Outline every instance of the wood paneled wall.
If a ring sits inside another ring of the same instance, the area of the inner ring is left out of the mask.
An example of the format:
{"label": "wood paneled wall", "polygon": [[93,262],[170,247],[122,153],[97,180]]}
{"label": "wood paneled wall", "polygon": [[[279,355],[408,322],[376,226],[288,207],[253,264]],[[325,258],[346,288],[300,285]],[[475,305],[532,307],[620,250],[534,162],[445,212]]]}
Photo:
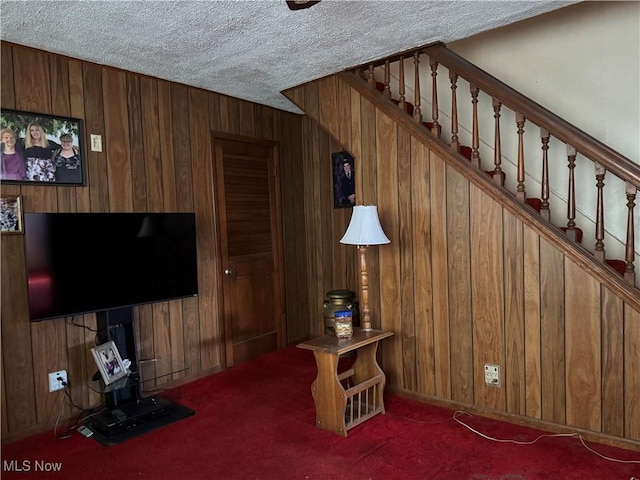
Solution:
{"label": "wood paneled wall", "polygon": [[[25,212],[80,212],[179,211],[196,213],[199,272],[199,297],[140,306],[135,309],[140,357],[167,359],[174,365],[186,364],[189,369],[172,380],[182,381],[224,368],[224,340],[221,301],[221,274],[211,146],[212,131],[278,142],[283,211],[288,342],[309,337],[310,292],[307,286],[307,262],[317,260],[306,248],[306,235],[320,235],[325,225],[305,225],[305,182],[302,178],[302,166],[315,161],[318,169],[315,179],[329,170],[330,160],[320,167],[335,144],[305,117],[191,87],[2,42],[1,107],[83,119],[87,146],[90,133],[103,136],[103,153],[87,151],[87,186],[71,187],[2,185],[2,193],[21,195]],[[60,369],[68,370],[73,401],[84,408],[100,403],[100,396],[86,387],[95,367],[89,350],[95,343],[95,314],[32,323],[28,320],[23,235],[3,235],[1,239],[2,343],[2,436],[5,441],[51,427],[59,409],[61,393],[48,394],[47,373]],[[313,151],[301,140],[312,133],[323,147]],[[327,284],[333,283],[328,271],[316,271],[317,278],[328,277]],[[318,199],[327,192],[316,191]],[[63,414],[71,413],[66,405]]]}
{"label": "wood paneled wall", "polygon": [[[344,73],[287,90],[284,94],[355,155],[358,203],[377,203],[381,222],[391,244],[367,249],[373,325],[396,334],[382,343],[382,360],[391,388],[451,405],[468,406],[488,414],[519,419],[545,428],[574,429],[602,439],[611,439],[638,447],[640,431],[640,312],[598,281],[529,224],[479,187],[473,174],[451,166],[460,161],[432,137],[407,130],[343,78]],[[325,243],[326,237],[315,230],[307,236],[310,298],[321,290],[319,270],[341,261]],[[310,177],[304,188],[307,223],[317,229],[329,228],[335,245],[342,225],[323,225],[324,214],[316,209],[325,176]],[[484,382],[484,364],[501,365],[502,388],[487,387]],[[317,174],[316,159],[304,167]]]}

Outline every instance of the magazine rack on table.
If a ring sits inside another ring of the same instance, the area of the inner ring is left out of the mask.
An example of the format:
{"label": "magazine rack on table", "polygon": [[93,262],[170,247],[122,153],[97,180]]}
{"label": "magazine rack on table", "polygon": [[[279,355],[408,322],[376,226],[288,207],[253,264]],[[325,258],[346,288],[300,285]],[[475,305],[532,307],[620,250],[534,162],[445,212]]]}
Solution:
{"label": "magazine rack on table", "polygon": [[[333,335],[325,335],[300,343],[297,347],[313,351],[317,368],[317,376],[311,387],[316,409],[316,426],[346,437],[348,430],[380,413],[385,414],[383,395],[386,378],[376,359],[377,346],[380,340],[392,336],[392,332],[354,328],[354,333],[351,339],[341,339]],[[357,352],[357,357],[352,367],[339,374],[338,370],[339,356],[353,351]]]}

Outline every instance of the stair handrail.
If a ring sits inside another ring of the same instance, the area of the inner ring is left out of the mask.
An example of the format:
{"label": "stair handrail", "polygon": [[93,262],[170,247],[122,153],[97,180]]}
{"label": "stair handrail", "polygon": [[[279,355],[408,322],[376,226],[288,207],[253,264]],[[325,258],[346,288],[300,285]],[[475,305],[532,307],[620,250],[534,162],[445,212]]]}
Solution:
{"label": "stair handrail", "polygon": [[478,67],[472,64],[449,49],[441,43],[421,48],[421,51],[481,90],[487,94],[498,99],[501,103],[549,132],[555,137],[566,144],[570,145],[587,158],[605,167],[609,171],[640,189],[640,165],[604,144],[582,130],[558,116],[524,95],[520,93]]}

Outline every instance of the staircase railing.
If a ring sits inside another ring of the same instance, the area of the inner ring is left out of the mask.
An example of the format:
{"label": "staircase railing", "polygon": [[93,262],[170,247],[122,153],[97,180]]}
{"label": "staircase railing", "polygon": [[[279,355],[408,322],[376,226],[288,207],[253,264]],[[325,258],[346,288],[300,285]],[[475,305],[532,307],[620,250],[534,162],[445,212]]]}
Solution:
{"label": "staircase railing", "polygon": [[[549,163],[559,161],[558,156],[550,157],[551,144],[557,153],[557,142],[564,144],[566,149],[566,207],[566,226],[559,227],[572,242],[583,243],[583,231],[576,225],[576,169],[583,157],[593,162],[595,175],[595,212],[589,215],[595,222],[593,256],[597,261],[614,269],[630,284],[635,287],[635,224],[638,220],[634,214],[635,200],[640,184],[640,165],[632,161],[459,56],[441,44],[435,44],[386,58],[354,69],[353,73],[364,77],[368,83],[433,134],[448,143],[452,151],[465,155],[476,168],[484,170],[498,184],[505,186],[504,143],[511,144],[516,147],[514,196],[520,201],[536,209],[546,221],[551,222],[550,199],[550,185],[557,179],[559,167]],[[624,260],[608,259],[605,250],[605,176],[609,173],[623,181],[626,206],[626,219],[617,221],[626,223],[624,246]],[[524,146],[530,144],[525,137],[525,129],[530,130],[529,123],[539,127],[540,156],[538,160],[540,172],[529,172],[525,157],[531,151]],[[490,147],[493,158],[488,170],[481,155],[480,140],[480,125],[493,125],[493,138]],[[516,126],[516,138],[507,138],[501,131],[501,120],[505,118],[505,106],[514,118]],[[458,100],[459,79],[465,80],[469,84],[470,103],[463,107]],[[530,198],[527,194],[527,176],[540,180],[540,198]],[[443,68],[447,69],[450,91],[449,98],[439,92],[438,87],[442,87],[439,77]],[[493,121],[480,122],[480,101],[492,112]],[[460,125],[470,125],[469,146],[464,146],[460,138]],[[431,118],[425,122],[422,106],[430,96]],[[429,65],[431,81],[421,82],[420,73],[425,70],[419,65]],[[441,122],[444,110],[450,108],[450,126],[444,127]],[[471,116],[461,123],[458,117],[464,114]],[[406,99],[407,93],[413,91],[413,100]]]}

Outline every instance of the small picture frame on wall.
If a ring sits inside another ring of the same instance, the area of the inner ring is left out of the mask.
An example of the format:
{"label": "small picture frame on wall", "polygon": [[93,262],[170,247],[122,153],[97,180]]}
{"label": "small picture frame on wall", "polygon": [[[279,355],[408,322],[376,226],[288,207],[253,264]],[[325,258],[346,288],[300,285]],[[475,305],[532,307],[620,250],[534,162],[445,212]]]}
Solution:
{"label": "small picture frame on wall", "polygon": [[112,340],[108,342],[90,349],[105,384],[108,385],[128,375],[127,370],[120,355],[116,345]]}
{"label": "small picture frame on wall", "polygon": [[346,151],[332,153],[333,173],[334,208],[349,208],[354,206],[356,201],[355,192],[355,181],[354,158]]}
{"label": "small picture frame on wall", "polygon": [[4,109],[0,109],[0,151],[2,158],[0,173],[0,182],[4,184],[32,184],[62,186],[81,186],[85,184],[85,165],[83,123],[80,119]]}
{"label": "small picture frame on wall", "polygon": [[0,233],[7,234],[18,234],[23,233],[23,219],[21,203],[21,196],[0,195]]}

